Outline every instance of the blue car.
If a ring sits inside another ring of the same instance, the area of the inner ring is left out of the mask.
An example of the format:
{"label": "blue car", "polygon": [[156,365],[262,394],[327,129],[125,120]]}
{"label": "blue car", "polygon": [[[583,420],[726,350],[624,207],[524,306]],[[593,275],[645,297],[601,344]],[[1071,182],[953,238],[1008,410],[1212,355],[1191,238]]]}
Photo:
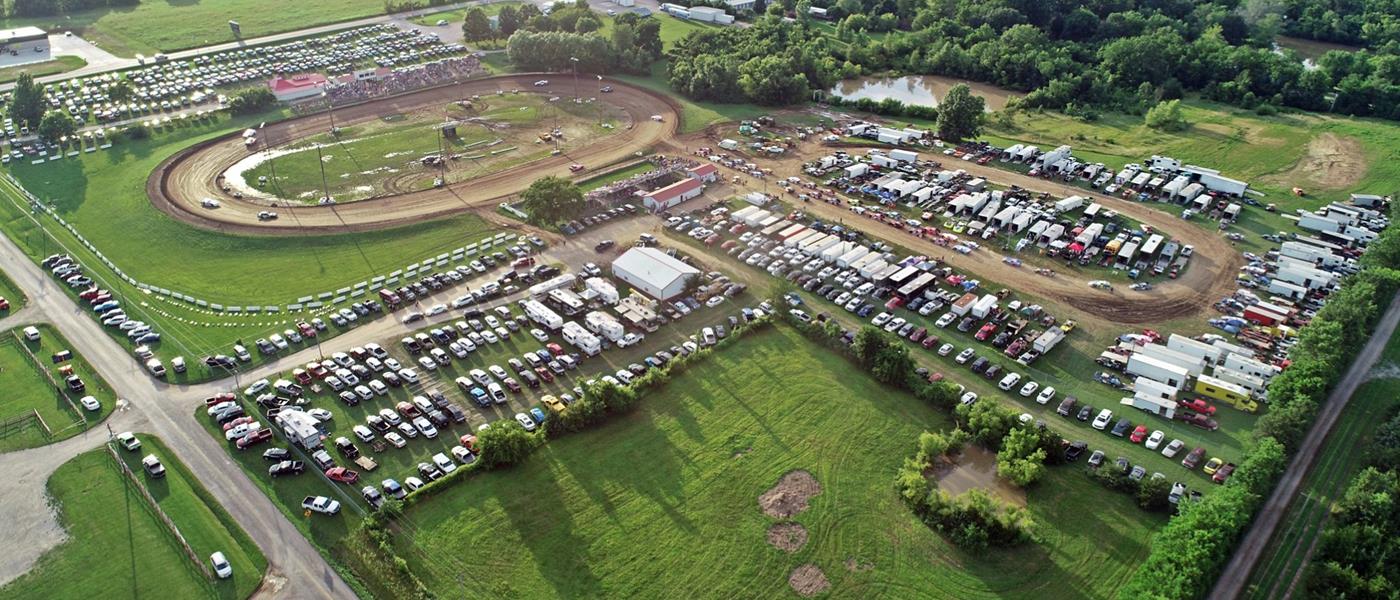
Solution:
{"label": "blue car", "polygon": [[530,409],[530,413],[534,419],[538,423],[543,423],[546,419],[546,413],[538,407]]}
{"label": "blue car", "polygon": [[486,391],[480,387],[473,387],[470,391],[470,395],[475,403],[484,408],[491,406],[491,401]]}

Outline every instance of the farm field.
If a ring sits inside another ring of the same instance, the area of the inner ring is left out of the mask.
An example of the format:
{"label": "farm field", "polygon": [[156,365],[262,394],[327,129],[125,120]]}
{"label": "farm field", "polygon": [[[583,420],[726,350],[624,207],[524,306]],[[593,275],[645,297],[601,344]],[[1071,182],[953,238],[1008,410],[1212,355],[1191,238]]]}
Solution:
{"label": "farm field", "polygon": [[1294,500],[1275,535],[1263,554],[1243,597],[1252,600],[1279,597],[1307,565],[1303,561],[1308,549],[1317,543],[1333,504],[1339,500],[1352,479],[1365,465],[1359,457],[1364,455],[1375,432],[1400,406],[1400,383],[1395,370],[1400,363],[1400,336],[1392,336],[1379,362],[1372,372],[1372,379],[1360,387],[1341,415],[1303,484],[1302,491]]}
{"label": "farm field", "polygon": [[[565,152],[616,134],[619,114],[600,104],[580,105],[565,101],[555,102],[536,94],[481,96],[478,100],[388,116],[379,120],[345,127],[334,137],[329,133],[311,136],[273,150],[275,159],[258,152],[239,162],[227,171],[236,188],[250,187],[250,194],[286,201],[313,204],[322,196],[322,165],[332,198],[345,202],[430,188],[441,174],[449,184],[548,156],[554,150]],[[444,169],[424,163],[424,157],[440,154],[450,157]],[[456,123],[455,134],[438,136],[436,130],[446,120]],[[562,141],[543,142],[541,135],[558,130]]]}
{"label": "farm field", "polygon": [[[38,343],[21,339],[19,330],[0,332],[0,386],[5,392],[0,398],[0,418],[5,424],[0,430],[0,452],[36,447],[75,436],[95,426],[111,414],[118,398],[70,344],[52,327],[40,324],[41,339]],[[62,350],[71,350],[75,358],[61,364],[73,366],[75,374],[82,378],[86,385],[86,391],[80,394],[57,390],[41,369],[46,369],[61,386],[63,379],[58,372],[59,365],[51,364],[49,356]],[[101,407],[98,411],[87,411],[78,404],[78,399],[89,394],[98,399]],[[22,418],[36,412],[49,429],[48,434],[37,420]],[[29,357],[25,350],[33,353],[39,364]]]}
{"label": "farm field", "polygon": [[[949,428],[947,417],[907,396],[881,388],[838,357],[815,347],[783,328],[754,333],[649,394],[637,411],[597,430],[554,440],[517,468],[478,476],[409,509],[395,547],[433,592],[456,597],[631,595],[659,594],[673,579],[691,582],[702,597],[769,596],[784,594],[787,574],[794,566],[813,562],[827,574],[835,596],[878,592],[938,597],[1106,597],[1146,551],[1147,536],[1162,520],[1137,509],[1127,497],[1104,493],[1072,467],[1057,468],[1027,499],[1047,544],[972,556],[954,549],[914,518],[895,496],[890,483],[896,466],[909,453],[920,430]],[[773,522],[760,512],[756,499],[784,473],[796,469],[811,471],[822,487],[809,510],[794,518],[812,533],[807,546],[790,556],[764,543],[765,528]],[[1083,500],[1094,496],[1096,511],[1082,511]],[[464,569],[467,552],[482,569]]]}
{"label": "farm field", "polygon": [[[155,438],[140,436],[143,446],[137,453],[118,451],[203,560],[216,551],[223,551],[235,572],[231,580],[208,581],[191,562],[139,493],[119,470],[107,449],[101,448],[81,454],[60,467],[49,480],[48,487],[70,539],[41,558],[35,569],[0,589],[0,599],[98,597],[245,598],[260,584],[267,562],[246,535],[182,464]],[[140,457],[155,453],[168,470],[165,479],[149,480],[141,470]]]}
{"label": "farm field", "polygon": [[130,57],[140,53],[150,56],[157,52],[177,50],[231,41],[235,39],[227,23],[230,19],[239,21],[243,39],[258,37],[330,23],[373,16],[385,12],[383,3],[370,0],[308,0],[290,3],[279,0],[223,0],[205,3],[174,3],[157,0],[143,0],[135,6],[80,11],[60,16],[0,19],[0,28],[36,26],[55,32],[70,31],[119,56]]}

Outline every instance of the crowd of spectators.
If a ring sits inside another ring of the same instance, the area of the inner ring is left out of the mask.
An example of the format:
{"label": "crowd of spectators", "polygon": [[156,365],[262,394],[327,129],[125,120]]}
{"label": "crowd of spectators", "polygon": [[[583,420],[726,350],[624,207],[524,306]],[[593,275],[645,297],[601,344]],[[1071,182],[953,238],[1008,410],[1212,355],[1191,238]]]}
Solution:
{"label": "crowd of spectators", "polygon": [[380,70],[380,75],[372,79],[353,79],[353,75],[342,76],[326,87],[326,98],[334,105],[348,104],[453,82],[479,73],[481,69],[479,58],[473,55],[438,60],[426,63]]}

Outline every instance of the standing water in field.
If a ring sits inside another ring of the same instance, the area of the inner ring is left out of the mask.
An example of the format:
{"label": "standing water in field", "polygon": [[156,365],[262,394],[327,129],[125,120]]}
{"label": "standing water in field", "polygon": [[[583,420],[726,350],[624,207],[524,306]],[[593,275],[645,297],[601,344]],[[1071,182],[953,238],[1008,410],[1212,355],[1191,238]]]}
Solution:
{"label": "standing water in field", "polygon": [[846,100],[856,100],[867,98],[876,101],[893,98],[907,104],[937,106],[940,98],[955,85],[962,83],[969,85],[973,94],[985,98],[988,111],[1004,108],[1007,100],[1018,94],[1013,91],[981,83],[933,75],[910,75],[896,78],[890,77],[865,77],[840,81],[830,90],[831,94]]}

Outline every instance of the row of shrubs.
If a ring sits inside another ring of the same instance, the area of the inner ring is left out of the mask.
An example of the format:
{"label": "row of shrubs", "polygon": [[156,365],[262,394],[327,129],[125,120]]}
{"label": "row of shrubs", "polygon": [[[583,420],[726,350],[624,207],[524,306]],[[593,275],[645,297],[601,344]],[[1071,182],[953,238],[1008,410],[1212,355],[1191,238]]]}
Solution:
{"label": "row of shrubs", "polygon": [[[1269,411],[1256,425],[1255,438],[1232,478],[1220,489],[1198,502],[1184,502],[1178,515],[1154,536],[1148,557],[1117,595],[1124,600],[1147,598],[1183,599],[1203,596],[1218,577],[1245,528],[1282,473],[1288,456],[1295,451],[1315,419],[1318,409],[1372,333],[1376,323],[1400,287],[1400,232],[1393,227],[1384,230],[1360,261],[1361,272],[1347,278],[1308,325],[1299,331],[1297,343],[1290,353],[1291,365],[1271,381],[1268,390]],[[1400,217],[1400,210],[1392,206],[1391,218]]]}

